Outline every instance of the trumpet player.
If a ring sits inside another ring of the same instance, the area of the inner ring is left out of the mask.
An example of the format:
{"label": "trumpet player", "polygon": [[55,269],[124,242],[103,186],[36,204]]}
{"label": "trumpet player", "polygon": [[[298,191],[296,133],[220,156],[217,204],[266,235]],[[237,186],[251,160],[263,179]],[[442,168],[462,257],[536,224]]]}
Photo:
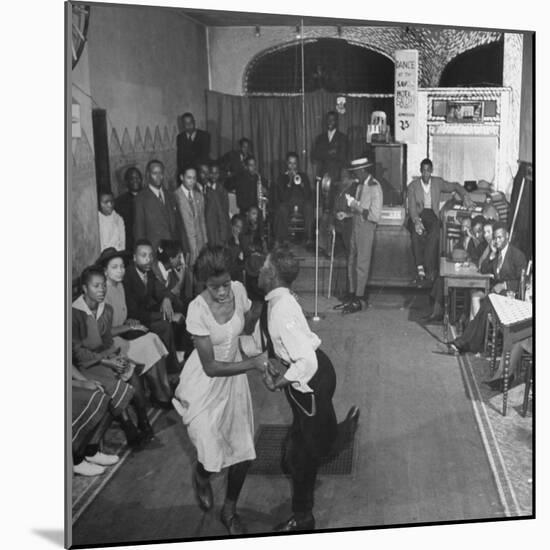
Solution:
{"label": "trumpet player", "polygon": [[273,200],[275,208],[274,229],[276,244],[283,244],[289,240],[289,227],[292,214],[296,211],[302,215],[304,220],[306,247],[312,247],[313,243],[312,235],[313,223],[313,195],[309,179],[306,173],[299,170],[298,159],[298,154],[294,152],[289,152],[286,157],[287,170],[279,176],[274,191]]}

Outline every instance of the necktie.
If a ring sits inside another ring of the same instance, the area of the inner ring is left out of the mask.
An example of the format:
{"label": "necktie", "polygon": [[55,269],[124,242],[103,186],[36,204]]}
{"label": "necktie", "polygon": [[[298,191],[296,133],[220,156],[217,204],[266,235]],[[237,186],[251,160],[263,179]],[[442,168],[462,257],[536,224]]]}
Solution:
{"label": "necktie", "polygon": [[501,269],[503,261],[503,255],[501,249],[498,254],[497,260],[497,264],[496,273],[498,275]]}
{"label": "necktie", "polygon": [[162,190],[159,190],[159,199],[164,206],[165,204],[165,202]]}
{"label": "necktie", "polygon": [[193,199],[192,192],[189,192],[188,194],[188,198],[190,207],[192,214],[193,217],[195,217],[195,208]]}

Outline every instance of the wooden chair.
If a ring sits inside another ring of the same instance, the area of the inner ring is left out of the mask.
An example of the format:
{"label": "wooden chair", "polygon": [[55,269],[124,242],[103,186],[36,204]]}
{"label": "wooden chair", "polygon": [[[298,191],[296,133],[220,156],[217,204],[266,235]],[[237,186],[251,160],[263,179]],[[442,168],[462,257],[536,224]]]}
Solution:
{"label": "wooden chair", "polygon": [[526,352],[523,358],[521,363],[525,365],[525,386],[522,411],[522,416],[525,417],[527,413],[529,398],[532,386],[533,368],[533,359],[532,355]]}

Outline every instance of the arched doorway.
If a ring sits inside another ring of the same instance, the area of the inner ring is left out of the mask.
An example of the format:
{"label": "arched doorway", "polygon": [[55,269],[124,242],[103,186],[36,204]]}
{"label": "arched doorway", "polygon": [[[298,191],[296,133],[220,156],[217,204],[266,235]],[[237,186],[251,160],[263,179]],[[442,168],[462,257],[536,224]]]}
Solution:
{"label": "arched doorway", "polygon": [[497,87],[502,86],[503,80],[504,41],[502,39],[492,43],[476,47],[459,54],[446,65],[442,72],[439,83],[439,87]]}
{"label": "arched doorway", "polygon": [[[338,93],[359,93],[368,94],[393,93],[394,81],[394,61],[385,55],[366,47],[349,43],[344,39],[321,38],[306,41],[304,45],[304,81],[306,93],[321,90]],[[301,42],[295,42],[261,54],[251,62],[246,72],[244,86],[246,94],[267,93],[301,93],[302,87]]]}

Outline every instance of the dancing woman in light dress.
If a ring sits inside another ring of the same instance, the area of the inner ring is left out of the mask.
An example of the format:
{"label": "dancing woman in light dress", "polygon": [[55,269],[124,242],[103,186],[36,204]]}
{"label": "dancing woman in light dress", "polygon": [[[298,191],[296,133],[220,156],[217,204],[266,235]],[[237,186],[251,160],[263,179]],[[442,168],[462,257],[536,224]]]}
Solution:
{"label": "dancing woman in light dress", "polygon": [[187,429],[189,437],[196,449],[198,462],[193,475],[193,484],[199,504],[204,510],[211,509],[213,502],[210,480],[211,474],[228,467],[226,498],[221,513],[221,520],[230,534],[241,534],[246,531],[236,511],[236,503],[244,482],[251,460],[255,459],[253,412],[247,376],[248,371],[257,370],[266,375],[267,355],[263,354],[243,360],[239,348],[239,336],[243,331],[247,317],[251,315],[251,302],[242,283],[230,279],[230,256],[227,248],[211,247],[202,250],[197,259],[195,267],[195,277],[205,284],[205,289],[190,303],[186,320],[188,332],[193,336],[195,348],[183,368],[173,402]]}

